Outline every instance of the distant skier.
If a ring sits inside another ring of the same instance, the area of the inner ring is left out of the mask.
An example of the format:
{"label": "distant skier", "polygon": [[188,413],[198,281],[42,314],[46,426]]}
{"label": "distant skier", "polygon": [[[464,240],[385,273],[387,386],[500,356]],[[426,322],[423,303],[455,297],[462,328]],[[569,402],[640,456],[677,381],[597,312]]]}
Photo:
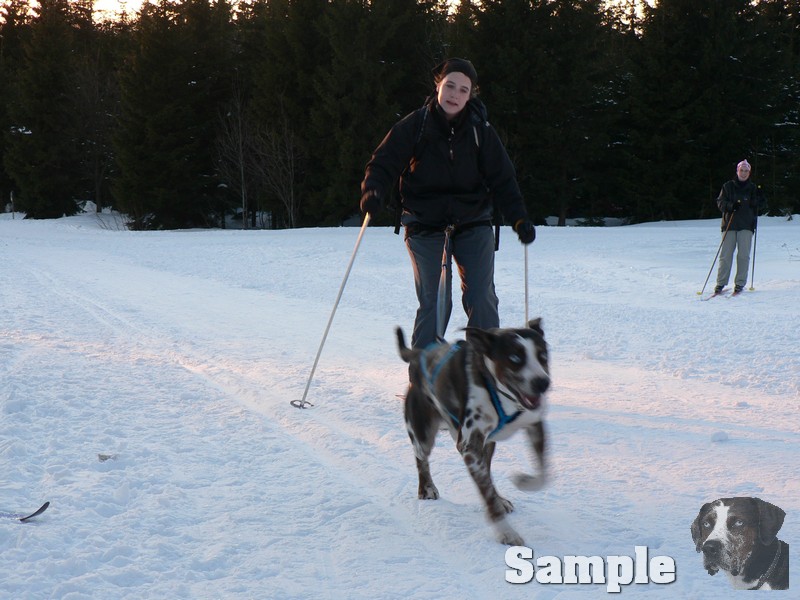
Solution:
{"label": "distant skier", "polygon": [[740,293],[746,284],[753,236],[757,225],[757,215],[766,208],[766,201],[760,189],[750,180],[751,166],[747,160],[743,160],[737,164],[737,177],[724,184],[716,201],[722,215],[721,229],[724,237],[721,246],[718,273],[714,292],[718,295],[728,283],[733,263],[734,249],[737,253],[734,294]]}

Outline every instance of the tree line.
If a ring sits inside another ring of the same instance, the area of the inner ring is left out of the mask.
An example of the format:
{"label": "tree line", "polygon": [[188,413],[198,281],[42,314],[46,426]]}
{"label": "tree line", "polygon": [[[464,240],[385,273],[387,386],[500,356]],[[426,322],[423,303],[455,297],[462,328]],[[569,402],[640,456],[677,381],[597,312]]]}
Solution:
{"label": "tree line", "polygon": [[82,200],[124,212],[138,229],[220,226],[233,216],[245,227],[334,226],[357,213],[360,181],[369,155],[395,121],[418,107],[433,90],[431,69],[447,56],[466,56],[477,66],[481,96],[514,161],[527,206],[537,222],[555,215],[561,224],[577,216],[592,224],[613,216],[628,222],[716,217],[715,197],[739,160],[748,158],[775,214],[799,211],[800,162],[798,59],[800,52],[800,0],[657,0],[652,6],[631,0],[610,4],[602,0],[463,0],[453,7],[442,0],[167,0],[144,4],[138,13],[102,20],[93,11],[92,0],[0,0],[0,207],[10,203],[33,219],[73,214]]}

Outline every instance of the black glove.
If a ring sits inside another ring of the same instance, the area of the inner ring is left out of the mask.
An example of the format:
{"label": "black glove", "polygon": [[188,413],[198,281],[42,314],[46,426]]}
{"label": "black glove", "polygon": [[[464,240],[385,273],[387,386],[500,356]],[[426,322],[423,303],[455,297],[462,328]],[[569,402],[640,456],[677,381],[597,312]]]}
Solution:
{"label": "black glove", "polygon": [[531,243],[535,240],[536,234],[534,224],[529,220],[520,219],[516,224],[514,228],[518,235],[520,242],[527,245]]}
{"label": "black glove", "polygon": [[382,203],[376,190],[372,189],[373,190],[366,190],[362,195],[360,202],[360,209],[362,214],[369,213],[372,218],[382,209]]}
{"label": "black glove", "polygon": [[742,203],[740,198],[739,200],[731,203],[731,212],[735,212],[740,208]]}

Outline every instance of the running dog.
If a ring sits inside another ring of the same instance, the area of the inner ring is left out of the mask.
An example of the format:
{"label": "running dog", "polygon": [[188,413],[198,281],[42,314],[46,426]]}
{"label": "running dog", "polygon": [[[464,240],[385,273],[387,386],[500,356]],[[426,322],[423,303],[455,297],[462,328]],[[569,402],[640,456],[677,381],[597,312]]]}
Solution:
{"label": "running dog", "polygon": [[726,572],[734,588],[755,590],[760,589],[785,590],[789,588],[789,545],[776,537],[784,521],[785,513],[781,508],[757,498],[747,497],[721,498],[703,505],[691,526],[692,537],[698,553],[702,552],[704,567],[711,576],[722,570]]}
{"label": "running dog", "polygon": [[496,442],[507,439],[518,430],[525,430],[538,462],[539,476],[518,473],[511,478],[519,489],[530,491],[541,489],[546,479],[544,412],[544,395],[550,385],[548,350],[540,319],[530,320],[527,328],[482,330],[467,328],[467,340],[450,344],[442,341],[424,349],[407,349],[402,329],[396,328],[400,357],[409,364],[409,382],[404,411],[406,427],[414,450],[419,479],[418,498],[435,500],[440,496],[430,474],[429,458],[440,426],[445,423],[487,507],[489,519],[496,531],[500,542],[509,545],[523,545],[522,537],[507,523],[506,515],[514,509],[512,503],[498,494],[491,477],[491,462]]}

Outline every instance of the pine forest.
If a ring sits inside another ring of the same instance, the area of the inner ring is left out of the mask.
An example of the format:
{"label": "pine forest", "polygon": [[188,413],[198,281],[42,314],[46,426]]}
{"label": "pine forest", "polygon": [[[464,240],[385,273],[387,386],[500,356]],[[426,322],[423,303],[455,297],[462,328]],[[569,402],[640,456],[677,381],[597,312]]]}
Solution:
{"label": "pine forest", "polygon": [[[800,83],[800,0],[620,0],[461,0],[161,0],[110,17],[97,12],[91,0],[0,0],[0,209],[24,212],[28,218],[55,218],[75,213],[88,203],[125,214],[134,230],[209,227],[279,228],[337,226],[358,215],[359,186],[372,151],[395,122],[420,106],[434,90],[431,69],[446,57],[467,57],[477,67],[481,97],[513,160],[529,212],[539,224],[547,217],[598,225],[611,216],[626,223],[718,217],[715,200],[723,183],[734,177],[736,164],[746,157],[774,215],[800,211]],[[380,219],[393,220],[389,210]]]}

